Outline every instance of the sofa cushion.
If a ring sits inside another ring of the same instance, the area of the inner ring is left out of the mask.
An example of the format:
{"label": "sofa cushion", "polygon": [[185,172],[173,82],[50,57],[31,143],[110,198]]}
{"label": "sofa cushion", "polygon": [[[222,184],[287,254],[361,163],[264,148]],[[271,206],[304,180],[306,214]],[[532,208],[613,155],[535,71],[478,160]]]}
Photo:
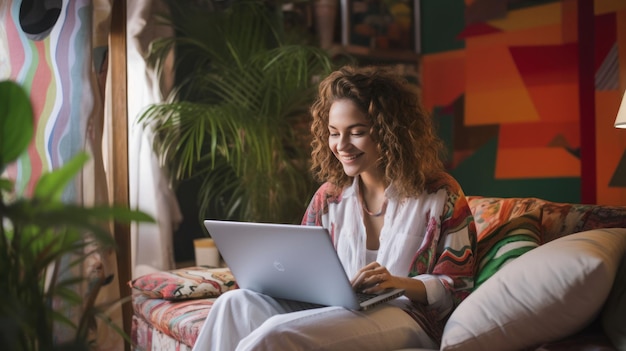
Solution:
{"label": "sofa cushion", "polygon": [[228,268],[189,267],[170,271],[163,271],[146,274],[131,281],[129,285],[137,291],[149,298],[172,300],[195,299],[199,298],[216,297],[229,290],[237,288],[235,280],[232,274]]}
{"label": "sofa cushion", "polygon": [[536,208],[530,212],[512,219],[496,228],[492,231],[483,236],[481,240],[477,243],[477,258],[478,266],[475,281],[475,290],[500,269],[523,254],[537,247],[541,244],[541,208]]}
{"label": "sofa cushion", "polygon": [[597,316],[610,292],[619,264],[626,251],[626,229],[615,228],[586,231],[556,239],[526,253],[501,269],[463,301],[452,314],[445,326],[441,346],[441,350],[518,350],[572,335],[586,326]]}

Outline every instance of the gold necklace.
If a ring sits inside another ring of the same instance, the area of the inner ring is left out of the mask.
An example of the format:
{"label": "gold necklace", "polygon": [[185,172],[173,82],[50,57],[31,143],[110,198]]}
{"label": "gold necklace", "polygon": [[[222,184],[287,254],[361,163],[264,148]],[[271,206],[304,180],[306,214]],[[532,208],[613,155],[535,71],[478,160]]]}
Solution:
{"label": "gold necklace", "polygon": [[373,217],[378,217],[384,214],[388,203],[388,199],[386,197],[383,203],[379,212],[375,213],[371,212],[368,208],[367,204],[366,204],[364,199],[362,196],[361,201],[362,207],[365,213]]}
{"label": "gold necklace", "polygon": [[385,214],[385,210],[387,210],[387,204],[388,200],[386,196],[385,198],[385,202],[384,200],[382,206],[380,206],[380,211],[379,211],[375,213],[370,211],[365,202],[365,200],[363,197],[362,190],[359,189],[359,199],[361,202],[361,208],[362,206],[364,212],[373,217],[379,217]]}

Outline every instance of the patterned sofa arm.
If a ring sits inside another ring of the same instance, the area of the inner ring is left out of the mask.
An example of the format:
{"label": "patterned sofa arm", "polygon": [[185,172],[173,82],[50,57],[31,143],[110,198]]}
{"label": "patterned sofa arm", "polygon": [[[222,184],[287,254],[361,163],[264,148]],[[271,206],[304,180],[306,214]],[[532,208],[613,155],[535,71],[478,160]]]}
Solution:
{"label": "patterned sofa arm", "polygon": [[478,238],[481,239],[500,226],[515,218],[525,215],[534,213],[539,218],[541,226],[541,243],[545,243],[570,234],[593,229],[608,228],[626,228],[626,207],[553,202],[537,198],[508,198],[473,196],[468,196],[468,203],[476,221]]}
{"label": "patterned sofa arm", "polygon": [[133,310],[132,341],[138,350],[190,350],[194,343],[215,299],[222,294],[238,287],[230,271],[225,268],[189,267],[170,271],[150,273],[133,280],[129,283],[133,289],[134,294],[132,300]]}
{"label": "patterned sofa arm", "polygon": [[[547,276],[556,281],[565,281],[562,275],[567,272],[584,273],[584,269],[573,264],[582,261],[583,251],[571,251],[572,264],[566,265],[560,276],[553,276],[553,267],[547,266],[531,268],[536,261],[548,260],[555,255],[560,255],[564,244],[571,240],[583,243],[614,235],[614,240],[601,244],[607,247],[599,251],[610,251],[614,246],[618,247],[626,234],[626,207],[560,203],[534,198],[501,198],[468,196],[469,204],[475,218],[478,233],[476,291],[468,298],[469,306],[459,306],[459,313],[477,305],[471,302],[484,295],[487,300],[478,303],[485,311],[494,318],[503,307],[490,309],[487,305],[494,299],[514,304],[526,297],[502,298],[509,293],[515,294],[517,289],[523,289],[525,285],[533,288],[550,286],[551,280],[541,282],[536,279]],[[596,327],[596,333],[579,333],[578,337],[593,340],[597,345],[590,345],[583,342],[574,349],[597,349],[598,345],[612,349],[611,342],[621,350],[626,350],[626,324],[615,319],[616,313],[626,314],[626,277],[626,258],[619,254],[604,258],[603,263],[618,265],[621,259],[620,271],[616,275],[612,267],[605,285],[612,289],[606,305],[613,308],[604,308],[602,312],[594,310],[598,315],[586,330]],[[570,337],[564,341],[552,340],[551,346],[542,345],[542,350],[573,348]],[[580,304],[569,304],[569,313],[573,316],[582,308]],[[508,267],[508,276],[498,273],[501,269],[505,270],[512,262],[519,272],[512,272],[512,267]],[[504,287],[503,291],[493,293],[487,290],[499,285]],[[588,289],[591,284],[586,279],[580,278],[583,283],[580,288]],[[539,313],[542,307],[528,307],[532,313]],[[602,304],[608,297],[604,295],[594,301]],[[497,334],[500,326],[494,326],[491,332]],[[524,279],[522,285],[516,284],[519,279]],[[598,295],[594,292],[589,295],[597,299]],[[531,273],[527,278],[523,278],[525,272]],[[540,320],[533,323],[540,326]],[[486,289],[480,287],[485,282]],[[536,292],[527,295],[540,295]]]}

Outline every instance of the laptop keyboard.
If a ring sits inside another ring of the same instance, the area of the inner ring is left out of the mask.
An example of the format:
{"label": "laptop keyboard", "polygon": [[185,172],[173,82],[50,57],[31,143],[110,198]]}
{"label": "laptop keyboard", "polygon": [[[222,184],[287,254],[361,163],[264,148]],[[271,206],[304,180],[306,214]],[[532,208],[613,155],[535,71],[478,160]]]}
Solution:
{"label": "laptop keyboard", "polygon": [[370,294],[361,292],[357,292],[357,295],[356,293],[359,302],[363,302],[375,297],[379,295],[375,294]]}

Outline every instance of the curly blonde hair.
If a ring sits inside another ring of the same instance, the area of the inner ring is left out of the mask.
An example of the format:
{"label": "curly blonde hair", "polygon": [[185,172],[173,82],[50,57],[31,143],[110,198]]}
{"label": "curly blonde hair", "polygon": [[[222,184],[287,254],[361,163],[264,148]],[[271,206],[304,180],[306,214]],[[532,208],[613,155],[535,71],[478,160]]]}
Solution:
{"label": "curly blonde hair", "polygon": [[312,161],[311,170],[318,181],[326,181],[336,186],[338,190],[352,183],[352,178],[345,174],[342,165],[332,152],[328,144],[329,136],[329,109],[335,101],[346,99],[356,104],[366,115],[371,125],[369,133],[379,149],[381,157],[376,162],[384,172],[386,184],[393,183],[400,196],[407,197],[416,196],[425,190],[426,184],[445,169],[439,155],[443,150],[443,144],[436,134],[431,117],[427,115],[422,106],[416,91],[404,78],[384,68],[375,66],[361,67],[344,66],[328,76],[319,84],[319,93],[310,110],[314,119],[311,126],[312,138]]}

